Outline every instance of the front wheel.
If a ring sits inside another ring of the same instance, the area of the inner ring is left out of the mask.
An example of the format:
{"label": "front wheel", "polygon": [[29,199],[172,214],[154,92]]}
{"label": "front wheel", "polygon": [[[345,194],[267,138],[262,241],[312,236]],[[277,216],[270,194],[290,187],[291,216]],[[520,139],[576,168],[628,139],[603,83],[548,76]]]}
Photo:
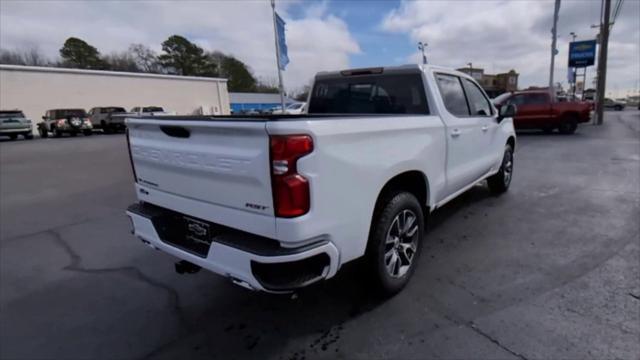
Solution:
{"label": "front wheel", "polygon": [[513,173],[513,149],[511,145],[507,144],[504,151],[503,158],[500,169],[497,173],[488,178],[487,181],[490,191],[495,194],[499,194],[503,193],[507,191],[510,185],[512,179]]}
{"label": "front wheel", "polygon": [[376,289],[386,296],[394,295],[404,288],[415,270],[420,252],[424,235],[424,219],[421,205],[413,194],[402,191],[396,191],[388,194],[378,205],[374,213],[374,217],[367,249],[367,257],[368,271]]}
{"label": "front wheel", "polygon": [[92,130],[84,130],[83,133],[86,136],[91,136],[93,134]]}
{"label": "front wheel", "polygon": [[7,136],[11,139],[9,140],[16,140],[18,136],[17,134],[10,134]]}
{"label": "front wheel", "polygon": [[38,131],[41,138],[47,138],[48,136],[48,131],[44,128],[39,126]]}
{"label": "front wheel", "polygon": [[574,117],[570,117],[566,119],[559,125],[559,132],[566,135],[573,134],[577,129],[577,121]]}

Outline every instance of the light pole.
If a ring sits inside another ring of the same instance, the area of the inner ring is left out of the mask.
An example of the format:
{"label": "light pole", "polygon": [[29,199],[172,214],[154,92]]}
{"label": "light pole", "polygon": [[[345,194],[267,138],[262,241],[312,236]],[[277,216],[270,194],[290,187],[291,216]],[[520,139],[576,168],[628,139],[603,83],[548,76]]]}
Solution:
{"label": "light pole", "polygon": [[427,43],[419,42],[418,45],[418,49],[421,51],[422,55],[422,62],[423,64],[427,64],[427,59],[425,54],[425,50],[428,45]]}
{"label": "light pole", "polygon": [[[572,86],[572,94],[574,101],[575,99],[576,95],[577,69],[574,67],[573,66],[572,73],[573,71]],[[575,42],[577,35],[574,31],[569,34],[572,38],[572,42]]]}
{"label": "light pole", "polygon": [[472,76],[473,70],[473,66],[471,62],[467,63],[467,64],[469,67],[469,76]]}

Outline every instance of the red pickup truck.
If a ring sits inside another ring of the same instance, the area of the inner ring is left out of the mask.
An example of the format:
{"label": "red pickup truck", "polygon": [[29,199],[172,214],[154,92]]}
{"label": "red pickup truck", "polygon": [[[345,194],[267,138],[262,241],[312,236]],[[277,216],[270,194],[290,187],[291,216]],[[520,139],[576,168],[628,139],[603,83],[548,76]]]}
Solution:
{"label": "red pickup truck", "polygon": [[494,104],[497,108],[512,104],[517,106],[517,112],[513,122],[516,129],[540,129],[546,132],[551,133],[554,129],[558,129],[561,134],[571,134],[575,132],[579,123],[585,123],[590,121],[591,105],[586,102],[559,102],[551,97],[548,91],[544,90],[529,90],[502,94],[493,100]]}

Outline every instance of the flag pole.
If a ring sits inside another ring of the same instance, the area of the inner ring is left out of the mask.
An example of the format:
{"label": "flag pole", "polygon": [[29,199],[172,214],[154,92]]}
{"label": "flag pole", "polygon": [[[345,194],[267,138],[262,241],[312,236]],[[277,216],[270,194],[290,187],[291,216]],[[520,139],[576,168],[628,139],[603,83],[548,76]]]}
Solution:
{"label": "flag pole", "polygon": [[279,89],[281,104],[281,109],[283,115],[285,112],[284,90],[281,70],[281,66],[280,51],[279,42],[277,30],[277,24],[275,8],[275,0],[271,0],[271,3],[273,19],[274,30],[275,46],[277,62],[278,75],[279,81]]}

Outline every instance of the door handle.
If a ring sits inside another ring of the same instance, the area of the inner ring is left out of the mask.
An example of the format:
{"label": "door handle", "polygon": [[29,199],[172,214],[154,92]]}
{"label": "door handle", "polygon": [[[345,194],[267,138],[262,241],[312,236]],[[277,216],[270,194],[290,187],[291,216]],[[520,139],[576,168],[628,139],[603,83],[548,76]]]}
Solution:
{"label": "door handle", "polygon": [[484,132],[488,131],[489,128],[488,125],[484,125],[482,128],[483,133]]}
{"label": "door handle", "polygon": [[450,132],[451,137],[456,138],[460,136],[461,134],[460,130],[458,129],[452,129],[451,134]]}

